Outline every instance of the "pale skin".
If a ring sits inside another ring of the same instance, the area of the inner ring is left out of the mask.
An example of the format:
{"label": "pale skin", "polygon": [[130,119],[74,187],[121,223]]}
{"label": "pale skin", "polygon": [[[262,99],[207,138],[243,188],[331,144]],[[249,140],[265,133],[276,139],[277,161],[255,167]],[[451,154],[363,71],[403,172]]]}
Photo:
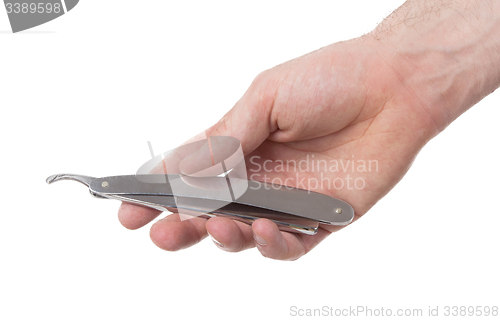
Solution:
{"label": "pale skin", "polygon": [[[220,121],[205,132],[207,136],[226,135],[240,139],[247,160],[254,155],[253,161],[261,164],[267,160],[304,159],[307,155],[326,160],[359,159],[376,161],[379,168],[370,172],[321,172],[330,178],[362,178],[365,183],[363,188],[337,188],[330,186],[317,187],[313,190],[348,201],[356,211],[355,220],[367,213],[374,204],[391,190],[406,173],[421,148],[464,112],[500,85],[500,1],[475,0],[435,1],[409,0],[370,33],[349,41],[333,44],[259,74],[244,95]],[[313,236],[282,232],[269,220],[259,219],[251,226],[225,218],[196,218],[180,221],[178,214],[174,213],[152,225],[150,234],[152,241],[163,250],[174,251],[190,247],[210,235],[217,246],[226,251],[236,252],[256,247],[264,257],[282,260],[294,260],[309,252],[329,235],[342,228],[322,225],[318,233]],[[151,209],[123,203],[119,211],[119,220],[126,228],[135,229],[143,227],[161,213]],[[279,178],[293,187],[297,172],[291,169],[286,172],[265,172],[268,179]],[[249,176],[264,173],[262,168],[247,161]],[[320,172],[299,172],[299,177],[320,179]]]}

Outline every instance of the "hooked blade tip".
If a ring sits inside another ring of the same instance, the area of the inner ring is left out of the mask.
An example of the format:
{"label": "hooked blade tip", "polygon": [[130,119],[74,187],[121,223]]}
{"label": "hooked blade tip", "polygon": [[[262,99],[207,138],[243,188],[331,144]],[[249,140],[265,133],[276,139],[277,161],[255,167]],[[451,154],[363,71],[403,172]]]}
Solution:
{"label": "hooked blade tip", "polygon": [[71,180],[79,182],[87,186],[88,188],[90,185],[91,181],[95,179],[94,177],[85,176],[81,175],[69,174],[55,174],[57,175],[52,175],[47,178],[46,181],[49,184],[61,180]]}
{"label": "hooked blade tip", "polygon": [[46,183],[49,184],[50,184],[57,180],[57,176],[59,175],[52,175],[50,176],[46,179]]}

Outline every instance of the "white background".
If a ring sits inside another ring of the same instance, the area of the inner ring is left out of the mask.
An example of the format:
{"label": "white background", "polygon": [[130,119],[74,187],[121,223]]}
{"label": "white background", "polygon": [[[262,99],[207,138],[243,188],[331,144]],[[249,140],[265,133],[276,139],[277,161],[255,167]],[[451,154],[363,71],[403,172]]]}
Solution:
{"label": "white background", "polygon": [[69,14],[25,33],[11,34],[6,12],[0,8],[0,90],[2,158],[0,241],[0,319],[87,319],[91,318],[148,319],[208,318],[215,314],[221,319],[290,318],[290,307],[307,308],[365,306],[372,308],[421,308],[450,306],[499,305],[500,282],[498,253],[500,212],[498,198],[500,92],[495,92],[469,111],[425,147],[402,182],[358,222],[327,239],[313,251],[294,263],[264,259],[255,249],[233,255],[220,250],[208,239],[188,250],[174,253],[161,251],[149,240],[149,226],[135,232],[124,229],[117,220],[118,201],[93,199],[81,184],[66,181],[49,186],[44,181],[50,174],[67,172],[97,176],[132,174],[150,157],[146,141],[151,140],[157,152],[168,150],[216,122],[239,99],[258,72],[331,43],[356,37],[369,31],[404,1],[165,1],[83,0]]}

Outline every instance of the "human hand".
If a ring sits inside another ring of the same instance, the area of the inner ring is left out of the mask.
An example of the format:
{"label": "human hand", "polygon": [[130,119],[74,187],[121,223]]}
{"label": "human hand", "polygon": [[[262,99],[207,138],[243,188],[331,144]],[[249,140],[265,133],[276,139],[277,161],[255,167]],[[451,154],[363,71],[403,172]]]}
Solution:
{"label": "human hand", "polygon": [[[450,70],[463,62],[459,59],[434,58],[429,61],[428,56],[437,52],[424,35],[413,35],[412,28],[400,30],[399,35],[412,35],[412,39],[383,35],[386,31],[383,24],[377,30],[360,38],[331,45],[261,73],[254,81],[241,99],[218,123],[206,131],[207,136],[223,135],[236,137],[240,140],[245,154],[249,178],[304,188],[339,198],[350,203],[356,211],[355,220],[363,215],[401,179],[422,147],[460,114],[490,91],[493,86],[492,81],[484,81],[485,85],[464,91],[463,75],[451,73],[445,76],[437,66]],[[154,243],[162,249],[173,251],[186,248],[199,242],[209,233],[220,248],[227,251],[235,252],[255,247],[265,256],[275,259],[294,260],[308,252],[331,233],[341,228],[323,225],[315,236],[282,232],[269,220],[259,219],[251,226],[225,218],[197,218],[181,221],[178,214],[172,214],[151,226],[151,237]],[[159,215],[158,211],[123,203],[119,212],[119,219],[124,226],[130,229],[142,227]],[[412,55],[415,46],[405,51],[398,46],[402,39],[422,49],[420,55]],[[308,162],[307,170],[302,170],[298,165],[302,159]],[[481,79],[489,78],[485,74],[476,76]],[[424,23],[440,23],[432,19]],[[408,8],[399,9],[405,14]],[[323,170],[316,170],[319,164]]]}

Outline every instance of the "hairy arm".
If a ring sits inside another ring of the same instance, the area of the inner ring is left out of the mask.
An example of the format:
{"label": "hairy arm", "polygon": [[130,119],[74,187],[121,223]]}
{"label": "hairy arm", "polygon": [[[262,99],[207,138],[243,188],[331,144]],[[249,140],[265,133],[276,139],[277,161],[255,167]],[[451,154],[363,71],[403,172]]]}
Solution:
{"label": "hairy arm", "polygon": [[414,92],[415,98],[421,102],[434,119],[438,133],[464,112],[487,95],[494,91],[500,84],[500,1],[494,0],[409,0],[378,25],[370,35],[374,39],[376,47],[382,48],[388,61],[404,86]]}

